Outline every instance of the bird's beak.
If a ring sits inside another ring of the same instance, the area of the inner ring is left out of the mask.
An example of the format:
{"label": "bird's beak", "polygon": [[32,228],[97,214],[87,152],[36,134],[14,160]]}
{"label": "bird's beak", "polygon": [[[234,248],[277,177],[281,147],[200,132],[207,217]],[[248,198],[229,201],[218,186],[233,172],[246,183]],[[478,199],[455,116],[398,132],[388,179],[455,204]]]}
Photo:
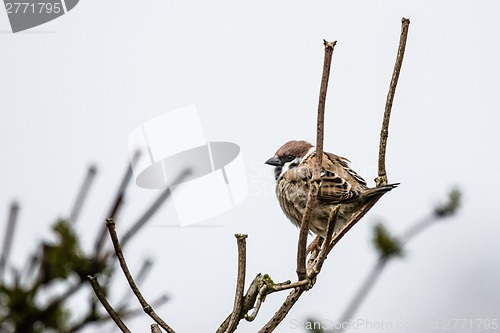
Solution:
{"label": "bird's beak", "polygon": [[264,163],[266,164],[274,166],[281,166],[283,165],[282,161],[278,158],[277,157],[273,157],[269,159]]}

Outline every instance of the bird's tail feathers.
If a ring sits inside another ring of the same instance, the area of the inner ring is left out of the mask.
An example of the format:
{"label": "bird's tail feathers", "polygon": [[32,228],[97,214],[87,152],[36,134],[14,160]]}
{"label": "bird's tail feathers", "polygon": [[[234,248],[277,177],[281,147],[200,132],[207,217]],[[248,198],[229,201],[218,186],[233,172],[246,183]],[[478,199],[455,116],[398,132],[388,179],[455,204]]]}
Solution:
{"label": "bird's tail feathers", "polygon": [[368,197],[376,195],[383,194],[397,187],[400,183],[393,183],[395,184],[390,184],[378,187],[371,188],[367,190],[367,191],[363,193],[363,196]]}

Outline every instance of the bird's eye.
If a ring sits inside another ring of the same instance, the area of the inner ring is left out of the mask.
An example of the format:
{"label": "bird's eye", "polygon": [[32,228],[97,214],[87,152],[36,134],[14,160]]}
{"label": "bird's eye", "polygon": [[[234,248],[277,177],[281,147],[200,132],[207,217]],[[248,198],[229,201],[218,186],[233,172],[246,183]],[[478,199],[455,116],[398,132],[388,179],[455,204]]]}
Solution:
{"label": "bird's eye", "polygon": [[285,162],[289,162],[295,159],[296,158],[292,155],[288,155],[284,157]]}

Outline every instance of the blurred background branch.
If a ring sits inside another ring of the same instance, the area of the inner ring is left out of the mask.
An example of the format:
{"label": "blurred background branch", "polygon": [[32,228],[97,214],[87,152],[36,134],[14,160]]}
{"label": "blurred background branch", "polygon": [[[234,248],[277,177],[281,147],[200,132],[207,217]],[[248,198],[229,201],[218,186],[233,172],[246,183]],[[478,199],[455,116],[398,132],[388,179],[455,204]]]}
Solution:
{"label": "blurred background branch", "polygon": [[322,328],[321,325],[314,325],[319,322],[313,319],[309,319],[305,326],[307,331],[316,333],[331,332],[344,332],[347,325],[341,325],[350,321],[353,317],[370,292],[389,262],[393,259],[404,256],[404,249],[408,242],[431,226],[444,219],[455,215],[460,207],[462,194],[458,188],[454,188],[449,192],[446,200],[436,206],[428,216],[414,223],[399,237],[392,236],[387,228],[381,223],[376,224],[373,231],[373,244],[378,254],[378,258],[372,269],[367,275],[364,281],[346,307],[338,322],[338,328],[334,330]]}
{"label": "blurred background branch", "polygon": [[[33,333],[53,331],[62,332],[78,332],[94,324],[102,324],[110,321],[110,317],[96,307],[96,299],[86,283],[88,276],[99,276],[104,282],[102,289],[103,296],[110,293],[109,281],[116,271],[113,267],[116,262],[115,258],[105,247],[105,240],[99,232],[95,241],[95,249],[85,250],[80,246],[79,238],[74,229],[97,174],[97,167],[93,165],[88,168],[67,219],[59,219],[52,226],[52,241],[42,241],[22,267],[17,267],[9,261],[9,255],[15,235],[19,206],[18,202],[13,202],[10,207],[0,258],[0,331],[7,333],[14,332]],[[131,163],[127,160],[127,168],[110,208],[110,216],[116,216],[123,202],[132,174]],[[128,240],[134,236],[156,212],[162,203],[170,197],[168,191],[163,191],[137,223],[133,225],[127,235]],[[127,304],[130,294],[127,290],[120,298],[117,309],[117,314],[122,320],[141,313]],[[77,309],[70,307],[69,300],[76,297],[80,290],[87,292],[86,305]],[[152,262],[146,258],[140,268],[137,281],[141,283],[146,279],[151,269]],[[150,304],[160,306],[169,299],[164,293]],[[131,162],[135,163],[138,157],[137,153]],[[102,230],[107,231],[104,223]],[[41,302],[42,298],[49,301]]]}

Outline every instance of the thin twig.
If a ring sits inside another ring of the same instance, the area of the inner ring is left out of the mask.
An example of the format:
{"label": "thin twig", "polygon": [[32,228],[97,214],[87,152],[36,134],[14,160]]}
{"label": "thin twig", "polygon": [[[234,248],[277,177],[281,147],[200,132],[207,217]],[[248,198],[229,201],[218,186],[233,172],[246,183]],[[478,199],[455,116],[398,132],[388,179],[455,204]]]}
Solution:
{"label": "thin twig", "polygon": [[328,252],[328,245],[331,241],[332,237],[334,231],[337,218],[341,205],[336,205],[330,213],[328,221],[327,234],[325,240],[317,257],[316,263],[313,267],[312,271],[309,277],[311,279],[318,275],[320,272],[323,264],[327,256]]}
{"label": "thin twig", "polygon": [[345,223],[342,227],[332,238],[330,244],[328,244],[327,255],[332,249],[359,220],[369,211],[382,196],[384,193],[372,196],[369,200],[362,205],[359,210],[354,213],[351,217],[350,220]]}
{"label": "thin twig", "polygon": [[[120,318],[127,319],[132,318],[144,313],[144,310],[141,308],[139,308],[131,310],[121,309],[117,307],[116,311],[120,317]],[[156,308],[162,305],[166,302],[168,301],[168,297],[166,295],[162,295],[162,296],[155,300],[151,302],[151,305]],[[98,321],[103,321],[107,319],[111,319],[108,316],[104,318],[99,318]],[[114,327],[110,327],[112,328],[108,331],[111,333],[115,332],[114,331]],[[77,330],[67,332],[76,332]]]}
{"label": "thin twig", "polygon": [[322,79],[321,83],[318,107],[317,128],[317,134],[316,151],[315,155],[316,159],[316,165],[312,177],[306,207],[302,218],[299,236],[297,254],[297,267],[296,271],[299,280],[303,280],[306,276],[306,252],[307,238],[309,230],[309,223],[319,189],[321,178],[321,171],[323,150],[324,120],[325,104],[329,78],[331,61],[334,47],[337,41],[328,42],[324,39],[324,49],[325,53]]}
{"label": "thin twig", "polygon": [[77,220],[86,198],[87,198],[90,187],[92,183],[95,178],[97,171],[96,165],[91,165],[88,169],[84,180],[79,191],[76,199],[71,210],[69,220],[71,223],[75,223]]}
{"label": "thin twig", "polygon": [[[96,315],[90,308],[90,313],[72,326],[67,330],[68,333],[77,332],[79,331],[90,322],[95,323],[105,322],[111,319],[109,316],[104,316]],[[130,310],[121,309],[117,306],[116,312],[120,318],[132,318],[137,315],[144,313],[143,308]],[[159,307],[165,303],[169,300],[168,296],[164,294],[159,297],[151,302],[153,307]]]}
{"label": "thin twig", "polygon": [[321,236],[317,235],[315,239],[307,246],[312,249],[308,258],[307,269],[308,273],[312,268],[315,263],[316,259],[318,256],[323,244],[324,244],[324,240]]}
{"label": "thin twig", "polygon": [[[118,309],[118,313],[124,318],[132,317],[145,312],[142,308],[138,308],[140,309],[129,309],[131,310],[123,309]],[[154,308],[160,307],[164,304],[169,301],[169,297],[165,294],[164,294],[159,297],[151,302],[151,306]]]}
{"label": "thin twig", "polygon": [[268,291],[268,287],[264,284],[259,291],[259,292],[256,299],[254,308],[251,314],[245,314],[245,319],[250,322],[254,320],[258,314],[259,310],[260,310],[261,306],[265,299]]}
{"label": "thin twig", "polygon": [[257,332],[259,333],[268,333],[273,331],[282,321],[286,316],[290,310],[305,290],[304,287],[297,287],[291,291],[287,297],[284,302],[278,310],[262,329]]}
{"label": "thin twig", "polygon": [[19,205],[17,201],[14,201],[10,206],[9,214],[5,233],[2,251],[0,258],[0,284],[3,279],[3,274],[6,267],[12,244],[12,241],[14,237],[15,227],[19,210]]}
{"label": "thin twig", "polygon": [[301,280],[296,282],[290,283],[290,282],[286,284],[276,284],[269,293],[281,291],[298,287],[301,287],[309,284],[311,282],[307,280]]}
{"label": "thin twig", "polygon": [[[243,299],[242,309],[241,309],[240,313],[243,314],[243,317],[247,318],[247,312],[254,308],[259,292],[259,286],[261,286],[264,278],[262,274],[259,273],[252,281]],[[225,332],[228,326],[231,319],[232,311],[221,324],[216,331],[216,333],[221,333]]]}
{"label": "thin twig", "polygon": [[111,219],[107,219],[106,223],[115,251],[117,257],[123,272],[133,292],[136,296],[144,311],[147,314],[165,330],[170,333],[174,333],[174,330],[169,327],[156,313],[153,309],[147,302],[142,295],[135,282],[129,270],[122,252],[120,243],[117,236],[115,228],[115,222]]}
{"label": "thin twig", "polygon": [[[149,273],[153,264],[151,260],[149,259],[144,261],[141,267],[138,272],[135,280],[137,285],[140,286],[145,279],[146,277]],[[126,307],[131,296],[132,296],[129,292],[128,288],[123,295],[123,296],[117,304],[116,307],[118,310],[122,309]]]}
{"label": "thin twig", "polygon": [[246,267],[246,242],[247,234],[236,234],[238,251],[238,264],[237,283],[233,310],[229,324],[226,330],[226,333],[230,333],[235,331],[238,324],[241,318],[241,311],[242,307],[245,281]]}
{"label": "thin twig", "polygon": [[162,333],[161,329],[159,328],[158,324],[152,324],[151,327],[151,332],[154,333]]}
{"label": "thin twig", "polygon": [[404,56],[410,20],[403,17],[400,39],[397,56],[389,89],[386,101],[385,109],[382,127],[380,135],[379,157],[378,164],[378,176],[375,180],[377,187],[387,185],[388,182],[385,165],[385,159],[389,124],[390,116],[398,80]]}
{"label": "thin twig", "polygon": [[245,314],[244,317],[247,321],[253,321],[256,317],[264,300],[265,300],[266,296],[272,293],[281,291],[289,289],[293,289],[305,286],[310,284],[310,281],[306,279],[306,280],[297,281],[292,283],[289,280],[282,283],[278,283],[270,285],[264,283],[258,291],[258,294],[254,304],[252,314]]}
{"label": "thin twig", "polygon": [[130,331],[109,303],[106,298],[103,291],[98,282],[96,277],[88,275],[88,278],[95,293],[97,297],[108,313],[113,320],[123,333],[130,333]]}
{"label": "thin twig", "polygon": [[[402,27],[397,57],[386,104],[386,108],[384,114],[384,119],[382,125],[379,148],[378,176],[375,180],[377,186],[382,186],[387,185],[388,181],[385,166],[385,159],[389,122],[392,105],[399,75],[402,64],[406,43],[410,19],[402,18]],[[363,205],[339,231],[333,238],[328,247],[328,251],[329,253],[334,246],[373,206],[381,197],[383,194],[380,195],[372,196],[370,200],[364,203]]]}

